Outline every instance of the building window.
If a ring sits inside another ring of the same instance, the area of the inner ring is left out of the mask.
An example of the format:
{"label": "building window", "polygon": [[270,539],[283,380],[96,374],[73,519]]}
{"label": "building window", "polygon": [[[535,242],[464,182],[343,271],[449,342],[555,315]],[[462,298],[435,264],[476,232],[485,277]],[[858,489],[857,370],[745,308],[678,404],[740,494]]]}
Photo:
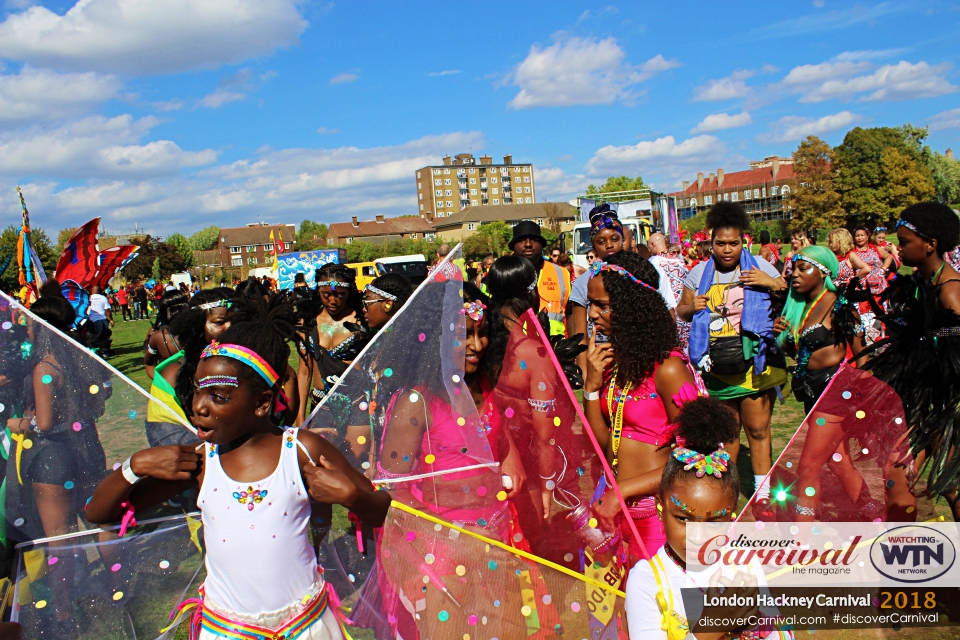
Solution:
{"label": "building window", "polygon": [[444,181],[444,185],[451,185],[451,179],[445,179]]}
{"label": "building window", "polygon": [[436,179],[435,181],[435,185],[437,186],[441,186],[442,185],[442,181],[440,179]]}
{"label": "building window", "polygon": [[470,195],[476,195],[477,193],[477,189],[470,189]]}
{"label": "building window", "polygon": [[423,194],[422,193],[418,194],[419,196],[419,200],[422,200],[423,198]]}
{"label": "building window", "polygon": [[500,203],[499,199],[494,199],[493,202],[494,205],[499,205]]}
{"label": "building window", "polygon": [[468,168],[468,173],[470,174],[474,174],[476,170],[474,168],[470,168],[469,170]]}
{"label": "building window", "polygon": [[256,251],[256,245],[248,245],[246,248],[246,249],[248,253],[252,253]]}
{"label": "building window", "polygon": [[754,189],[753,192],[753,197],[755,198],[759,198],[760,196],[760,190],[758,189]]}
{"label": "building window", "polygon": [[448,169],[444,169],[443,172],[445,175],[449,175],[450,174],[450,170]]}
{"label": "building window", "polygon": [[474,199],[470,201],[472,206],[477,206],[478,204],[478,200]]}
{"label": "building window", "polygon": [[739,192],[737,191],[733,192],[732,193],[732,201],[734,202],[738,202],[739,198]]}
{"label": "building window", "polygon": [[418,171],[416,173],[417,178],[419,179],[421,177],[421,173],[422,172]]}
{"label": "building window", "polygon": [[250,266],[254,266],[258,264],[258,258],[254,257],[250,257],[249,259],[248,257],[248,265]]}
{"label": "building window", "polygon": [[529,172],[528,171],[528,167],[523,167],[522,170],[525,173]]}
{"label": "building window", "polygon": [[777,196],[779,193],[779,187],[775,186],[774,186],[772,187],[771,188],[771,196]]}
{"label": "building window", "polygon": [[766,193],[766,188],[762,188],[762,197],[766,198],[767,194]]}
{"label": "building window", "polygon": [[713,203],[713,197],[708,195],[704,197],[704,204],[707,205],[712,205]]}
{"label": "building window", "polygon": [[536,221],[539,226],[543,226],[544,224],[544,219],[541,218]]}
{"label": "building window", "polygon": [[497,194],[499,193],[499,189],[497,188],[493,188],[492,191],[493,194]]}
{"label": "building window", "polygon": [[421,203],[419,207],[422,212],[424,209],[424,205],[422,204]]}
{"label": "building window", "polygon": [[241,247],[237,246],[231,246],[230,249],[230,253],[233,254],[237,254],[241,253]]}
{"label": "building window", "polygon": [[438,212],[437,213],[437,217],[445,217],[445,216],[444,212],[440,211]]}
{"label": "building window", "polygon": [[446,207],[448,208],[452,208],[453,204],[452,201],[447,201],[446,203]]}
{"label": "building window", "polygon": [[346,243],[348,244],[352,244],[353,240],[353,237],[349,237],[346,239]]}
{"label": "building window", "polygon": [[525,203],[531,203],[531,199],[530,197],[526,197],[525,199]]}
{"label": "building window", "polygon": [[452,190],[446,190],[445,192],[445,196],[449,197],[452,196]]}
{"label": "building window", "polygon": [[443,191],[441,190],[437,190],[436,189],[435,194],[438,197],[442,197],[443,195]]}
{"label": "building window", "polygon": [[494,177],[490,178],[490,180],[492,183],[496,183],[498,182],[498,178],[497,177]]}
{"label": "building window", "polygon": [[236,256],[231,258],[231,266],[242,266],[242,257],[238,256]]}
{"label": "building window", "polygon": [[790,194],[790,189],[788,186],[784,185],[780,190],[781,194],[781,196],[785,197]]}
{"label": "building window", "polygon": [[745,190],[744,193],[744,200],[746,200],[750,199],[751,195],[751,191],[749,190]]}
{"label": "building window", "polygon": [[697,199],[695,198],[691,198],[690,201],[690,206],[694,208],[696,208],[698,205]]}
{"label": "building window", "polygon": [[476,184],[476,178],[470,178],[469,181],[470,184]]}
{"label": "building window", "polygon": [[474,231],[476,228],[476,224],[474,223],[468,223],[467,227],[469,231]]}
{"label": "building window", "polygon": [[410,236],[411,239],[417,239],[418,235],[417,233],[411,233]]}
{"label": "building window", "polygon": [[529,177],[524,177],[524,180],[522,180],[526,183],[528,183],[530,182]]}

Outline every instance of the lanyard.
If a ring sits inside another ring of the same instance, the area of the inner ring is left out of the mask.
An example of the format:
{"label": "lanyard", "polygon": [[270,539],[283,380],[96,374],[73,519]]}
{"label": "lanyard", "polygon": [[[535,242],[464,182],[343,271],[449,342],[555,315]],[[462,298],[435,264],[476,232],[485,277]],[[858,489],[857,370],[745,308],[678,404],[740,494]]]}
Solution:
{"label": "lanyard", "polygon": [[614,476],[616,477],[618,469],[618,453],[622,435],[624,406],[629,392],[633,384],[628,382],[618,395],[616,392],[616,369],[614,371],[609,384],[607,396],[607,407],[612,419],[612,427],[611,444],[613,456],[611,465]]}
{"label": "lanyard", "polygon": [[824,287],[811,304],[807,308],[799,325],[794,332],[794,344],[798,343],[799,339],[799,335],[806,323],[810,315],[827,291],[826,287]]}

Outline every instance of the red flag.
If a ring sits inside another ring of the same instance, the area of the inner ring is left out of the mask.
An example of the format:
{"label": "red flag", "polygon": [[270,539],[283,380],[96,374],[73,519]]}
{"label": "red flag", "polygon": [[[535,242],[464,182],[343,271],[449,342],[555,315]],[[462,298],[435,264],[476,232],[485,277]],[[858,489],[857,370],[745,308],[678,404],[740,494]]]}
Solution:
{"label": "red flag", "polygon": [[90,283],[89,287],[98,286],[103,290],[112,278],[125,266],[138,255],[139,246],[133,245],[118,245],[105,250],[99,254],[99,267],[95,277]]}
{"label": "red flag", "polygon": [[100,218],[97,217],[80,227],[69,239],[59,259],[56,269],[56,278],[61,282],[68,280],[73,280],[85,288],[89,286],[96,276],[99,265],[99,250],[97,239]]}

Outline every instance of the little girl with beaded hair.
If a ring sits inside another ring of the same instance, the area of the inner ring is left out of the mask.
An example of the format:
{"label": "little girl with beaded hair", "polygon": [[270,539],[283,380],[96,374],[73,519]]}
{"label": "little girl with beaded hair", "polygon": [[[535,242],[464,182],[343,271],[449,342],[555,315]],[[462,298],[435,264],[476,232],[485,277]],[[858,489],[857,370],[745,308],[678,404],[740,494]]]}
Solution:
{"label": "little girl with beaded hair", "polygon": [[[706,631],[690,626],[680,589],[686,586],[686,524],[698,522],[730,522],[734,517],[739,495],[739,480],[736,467],[725,450],[724,443],[739,437],[740,425],[734,413],[719,401],[709,398],[700,398],[685,403],[677,419],[677,443],[663,472],[656,507],[665,529],[666,542],[649,561],[640,560],[630,571],[626,589],[626,607],[630,637],[663,640],[716,640],[733,637],[757,640],[761,638],[793,638],[792,634],[774,629],[749,629]],[[717,618],[745,618],[756,614],[756,610],[726,611],[721,612],[704,607],[702,615]],[[749,587],[749,581],[735,576],[732,586]]]}
{"label": "little girl with beaded hair", "polygon": [[332,445],[313,433],[278,426],[283,412],[278,372],[286,368],[294,327],[293,309],[274,298],[269,307],[258,299],[247,299],[236,305],[230,328],[204,350],[195,372],[191,420],[204,444],[200,454],[194,445],[156,447],[138,452],[99,484],[87,508],[87,518],[94,523],[117,522],[123,515],[152,506],[192,487],[199,488],[198,506],[202,512],[207,577],[201,589],[201,599],[181,606],[184,610],[194,605],[189,639],[286,637],[304,640],[340,640],[343,636],[334,609],[335,595],[324,580],[309,538],[310,511],[315,503],[343,504],[371,526],[381,526],[389,506],[389,494],[377,491]]}

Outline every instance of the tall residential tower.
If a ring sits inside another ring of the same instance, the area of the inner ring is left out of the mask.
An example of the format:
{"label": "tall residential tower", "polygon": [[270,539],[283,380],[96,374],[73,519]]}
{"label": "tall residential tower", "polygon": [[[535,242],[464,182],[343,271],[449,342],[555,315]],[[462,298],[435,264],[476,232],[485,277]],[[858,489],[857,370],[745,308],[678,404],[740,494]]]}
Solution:
{"label": "tall residential tower", "polygon": [[419,216],[429,219],[448,217],[469,206],[527,204],[536,203],[533,164],[514,164],[511,155],[505,155],[502,164],[494,164],[491,156],[485,155],[476,160],[472,154],[459,154],[453,158],[445,156],[442,165],[424,167],[416,171]]}

